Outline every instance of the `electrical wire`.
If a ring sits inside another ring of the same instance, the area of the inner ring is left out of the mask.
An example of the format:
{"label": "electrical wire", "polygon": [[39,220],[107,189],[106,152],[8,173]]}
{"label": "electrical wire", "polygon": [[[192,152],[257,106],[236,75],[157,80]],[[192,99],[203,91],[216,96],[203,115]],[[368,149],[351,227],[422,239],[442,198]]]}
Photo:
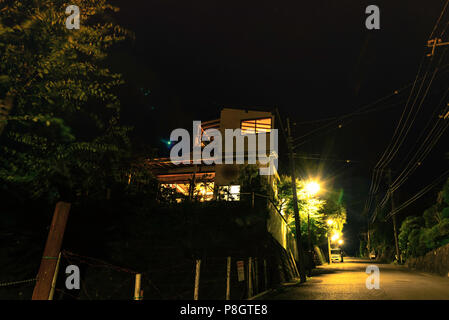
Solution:
{"label": "electrical wire", "polygon": [[428,192],[434,187],[439,184],[442,180],[449,176],[449,170],[445,172],[436,179],[433,182],[426,186],[417,193],[412,197],[398,207],[393,211],[392,211],[386,216],[386,220],[394,215],[395,215],[400,211],[421,197]]}
{"label": "electrical wire", "polygon": [[[415,112],[413,112],[415,104],[418,100],[419,96],[431,67],[433,59],[433,55],[426,72],[422,78],[421,84],[410,108],[410,110],[408,110],[408,106],[414,91],[425,58],[425,54],[422,59],[411,91],[405,107],[391,140],[385,151],[375,167],[376,170],[373,171],[372,182],[370,186],[369,197],[365,206],[365,210],[370,210],[373,199],[373,195],[377,193],[380,185],[380,180],[384,168],[390,163],[401,147],[414,123],[419,112],[429,92],[434,79],[439,70],[446,51],[445,50],[434,70],[434,71],[417,108]],[[381,203],[383,207],[393,189],[390,189],[385,196]],[[407,116],[401,129],[399,130],[407,110],[408,112]],[[374,212],[373,215],[374,219],[378,212]],[[413,117],[409,120],[413,113]]]}
{"label": "electrical wire", "polygon": [[432,37],[437,28],[446,9],[449,3],[449,0],[447,0],[441,12],[439,17],[436,22],[432,31],[429,37],[429,39],[432,39]]}

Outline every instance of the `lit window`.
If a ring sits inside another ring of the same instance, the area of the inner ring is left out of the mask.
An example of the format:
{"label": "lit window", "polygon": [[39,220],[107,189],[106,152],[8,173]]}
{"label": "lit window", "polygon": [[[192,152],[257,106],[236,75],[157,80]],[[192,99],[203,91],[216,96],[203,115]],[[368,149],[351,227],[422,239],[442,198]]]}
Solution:
{"label": "lit window", "polygon": [[221,200],[228,201],[240,201],[240,185],[232,185],[230,186],[219,186],[219,196]]}
{"label": "lit window", "polygon": [[[193,197],[201,202],[205,201],[209,201],[213,200],[214,182],[204,183],[196,183],[195,188],[193,192]],[[178,195],[177,200],[189,196],[190,188],[190,184],[186,183],[176,183],[172,184],[161,184],[161,190],[167,190],[165,191],[171,190]]]}
{"label": "lit window", "polygon": [[261,119],[245,120],[241,122],[241,128],[242,134],[248,134],[267,133],[271,131],[271,118],[263,118]]}

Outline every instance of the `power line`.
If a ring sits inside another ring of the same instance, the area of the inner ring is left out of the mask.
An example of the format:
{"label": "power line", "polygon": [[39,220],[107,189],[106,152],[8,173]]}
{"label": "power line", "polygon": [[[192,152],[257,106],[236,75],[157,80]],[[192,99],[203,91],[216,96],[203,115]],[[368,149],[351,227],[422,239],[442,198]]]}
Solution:
{"label": "power line", "polygon": [[[347,114],[336,117],[332,117],[302,122],[296,124],[316,123],[330,121],[329,123],[307,132],[303,135],[298,137],[293,138],[293,141],[297,141],[308,136],[327,128],[343,120],[352,116],[360,115],[385,109],[390,107],[394,107],[401,102],[391,104],[386,106],[380,106],[376,108],[370,110],[362,111],[379,103],[383,100],[386,100],[391,97],[395,95],[399,95],[403,91],[413,85],[413,81],[400,89],[396,90],[392,93],[388,95],[373,102],[363,106],[356,110]],[[292,147],[296,148],[310,141],[315,138],[312,138],[296,144]],[[440,68],[440,73],[448,67],[449,67],[449,63]],[[330,128],[327,132],[339,128],[338,126],[334,128]],[[418,79],[419,81],[422,77]]]}
{"label": "power line", "polygon": [[[314,133],[326,128],[343,120],[352,116],[360,114],[365,110],[385,100],[389,99],[389,98],[398,94],[410,86],[410,84],[409,84],[404,87],[389,94],[373,102],[367,104],[360,107],[354,111],[338,117],[334,120],[329,123],[312,130],[299,137],[296,137],[292,140],[297,141]],[[293,146],[295,148],[299,145],[297,144]]]}
{"label": "power line", "polygon": [[400,211],[421,197],[428,192],[434,187],[438,184],[449,175],[449,170],[448,170],[441,175],[431,183],[422,189],[412,197],[402,204],[397,208],[393,211],[390,212],[386,217],[386,219],[390,218],[391,216],[395,215]]}
{"label": "power line", "polygon": [[360,161],[358,161],[347,159],[341,159],[329,158],[315,157],[304,155],[296,155],[295,153],[294,157],[300,159],[311,160],[330,161],[340,162],[351,163],[355,163]]}
{"label": "power line", "polygon": [[[404,142],[423,104],[442,62],[446,50],[445,50],[434,70],[434,71],[417,108],[414,113],[414,108],[423,87],[426,79],[431,67],[433,59],[433,55],[426,72],[423,77],[417,93],[409,110],[408,109],[409,103],[412,97],[424,62],[425,54],[422,59],[411,91],[403,112],[394,132],[392,139],[376,165],[374,169],[383,169],[389,164],[397,153]],[[373,173],[369,192],[369,196],[365,205],[365,209],[369,211],[371,207],[373,195],[377,193],[380,185],[380,179],[382,170],[375,170]],[[390,189],[382,201],[382,206],[384,206],[391,191]],[[407,115],[403,124],[403,120],[406,113]],[[375,219],[376,212],[374,212],[373,216]],[[410,119],[413,113],[413,117]]]}
{"label": "power line", "polygon": [[437,28],[446,9],[449,3],[449,0],[447,0],[440,14],[429,37],[429,39],[432,39],[432,37]]}
{"label": "power line", "polygon": [[[375,169],[381,169],[388,165],[392,159],[391,151],[392,152],[396,146],[403,132],[405,126],[406,126],[414,106],[409,110],[408,109],[409,103],[420,75],[421,69],[424,63],[425,55],[423,55],[420,65],[411,90],[403,111],[394,132],[390,142],[379,160],[375,165]],[[380,170],[373,172],[373,176],[372,181],[369,192],[371,194],[377,193],[379,186],[381,174]],[[370,209],[372,198],[370,197],[368,205],[368,211]],[[406,113],[408,113],[407,117],[404,124],[402,125],[403,120]],[[423,84],[424,82],[424,76],[423,78]],[[428,74],[426,72],[425,76]]]}
{"label": "power line", "polygon": [[423,160],[430,152],[449,125],[448,123],[439,128],[439,129],[432,138],[433,140],[427,144],[427,139],[423,141],[423,142],[418,152],[423,148],[425,148],[423,152],[417,160],[413,161],[416,158],[417,154],[412,158],[407,166],[396,179],[393,183],[390,189],[386,194],[381,202],[381,208],[385,205],[388,199],[391,195],[391,193],[398,189],[408,178],[420,165]]}
{"label": "power line", "polygon": [[[407,164],[400,174],[395,180],[381,202],[381,206],[383,207],[388,199],[391,193],[399,188],[408,178],[416,169],[425,158],[428,155],[448,126],[447,124],[443,123],[443,126],[438,126],[442,122],[437,119],[434,126],[430,131],[414,155]],[[446,90],[441,101],[444,101],[448,91]],[[440,60],[440,64],[446,51],[446,48]],[[420,135],[420,138],[427,128],[427,125]],[[425,95],[421,101],[421,105],[423,104]],[[445,106],[443,113],[448,109]],[[435,72],[438,70],[436,68]],[[430,86],[429,83],[428,90]],[[441,102],[437,105],[439,106]],[[430,117],[430,122],[432,119]],[[427,89],[426,95],[428,91]]]}

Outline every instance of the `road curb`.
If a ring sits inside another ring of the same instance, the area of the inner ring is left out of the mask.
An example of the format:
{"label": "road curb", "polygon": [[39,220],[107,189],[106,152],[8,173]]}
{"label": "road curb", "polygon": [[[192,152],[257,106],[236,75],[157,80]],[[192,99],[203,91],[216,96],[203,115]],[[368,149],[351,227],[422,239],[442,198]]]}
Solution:
{"label": "road curb", "polygon": [[277,291],[282,289],[283,288],[291,287],[300,285],[301,283],[299,278],[296,278],[289,282],[284,282],[274,288],[270,289],[269,289],[254,296],[246,299],[247,300],[255,300],[270,293],[274,293]]}

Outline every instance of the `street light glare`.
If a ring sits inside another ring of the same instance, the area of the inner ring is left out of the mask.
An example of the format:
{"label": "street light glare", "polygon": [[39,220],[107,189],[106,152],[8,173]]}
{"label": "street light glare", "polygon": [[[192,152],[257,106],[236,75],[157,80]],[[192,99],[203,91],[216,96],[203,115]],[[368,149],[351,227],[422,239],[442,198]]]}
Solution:
{"label": "street light glare", "polygon": [[328,225],[332,225],[334,222],[332,219],[328,219],[327,222]]}
{"label": "street light glare", "polygon": [[308,182],[306,186],[306,191],[311,195],[313,195],[317,193],[320,189],[320,187],[318,183],[316,182]]}
{"label": "street light glare", "polygon": [[331,238],[332,241],[337,241],[335,240],[339,239],[339,235],[340,234],[337,233],[333,234],[333,236]]}

